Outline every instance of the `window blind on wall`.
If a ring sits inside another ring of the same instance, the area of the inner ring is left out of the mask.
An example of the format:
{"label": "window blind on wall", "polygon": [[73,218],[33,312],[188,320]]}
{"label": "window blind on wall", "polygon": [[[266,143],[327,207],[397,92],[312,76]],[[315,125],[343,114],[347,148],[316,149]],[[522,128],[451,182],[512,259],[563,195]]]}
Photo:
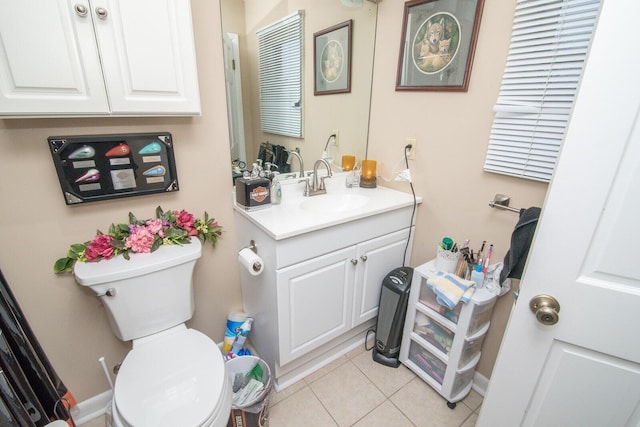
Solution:
{"label": "window blind on wall", "polygon": [[510,48],[498,98],[494,109],[495,115],[484,170],[492,172],[547,182],[551,179],[570,116],[599,11],[599,0],[517,0]]}
{"label": "window blind on wall", "polygon": [[256,32],[258,40],[258,71],[260,112],[261,127],[263,132],[295,137],[302,137],[302,72],[303,50],[303,11],[298,11]]}

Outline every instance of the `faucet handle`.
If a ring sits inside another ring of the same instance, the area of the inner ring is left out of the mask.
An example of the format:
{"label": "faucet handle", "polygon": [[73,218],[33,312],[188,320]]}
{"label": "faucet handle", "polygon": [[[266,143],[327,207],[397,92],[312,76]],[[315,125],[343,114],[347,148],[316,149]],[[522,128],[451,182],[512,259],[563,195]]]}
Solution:
{"label": "faucet handle", "polygon": [[332,175],[328,175],[324,176],[321,176],[320,179],[321,180],[319,188],[321,190],[326,190],[325,183],[325,179],[328,178],[332,178]]}

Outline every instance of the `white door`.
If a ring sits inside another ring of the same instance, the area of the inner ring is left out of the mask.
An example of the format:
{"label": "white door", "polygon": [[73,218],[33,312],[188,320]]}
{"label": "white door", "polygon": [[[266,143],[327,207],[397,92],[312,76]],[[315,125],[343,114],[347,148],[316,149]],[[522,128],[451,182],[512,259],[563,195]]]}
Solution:
{"label": "white door", "polygon": [[[547,426],[640,426],[640,268],[638,243],[640,235],[640,126],[638,119],[640,108],[640,62],[636,54],[640,40],[640,30],[637,20],[640,15],[640,3],[634,0],[620,1],[604,0],[597,30],[557,170],[548,194],[521,286],[521,291],[510,320],[477,425],[482,427]],[[538,294],[547,294],[556,298],[561,306],[558,324],[546,327],[538,322],[529,307],[530,300]]]}
{"label": "white door", "polygon": [[109,109],[93,27],[89,2],[85,0],[70,2],[65,0],[51,1],[22,0],[0,2],[0,115],[36,116],[54,113],[71,113],[90,114],[107,113]]}
{"label": "white door", "polygon": [[354,275],[355,268],[352,262],[356,252],[355,247],[351,246],[277,271],[277,300],[280,366],[282,366],[343,334],[351,329]]}
{"label": "white door", "polygon": [[159,2],[155,0],[91,0],[93,18],[100,51],[112,114],[200,114],[200,107],[197,71],[190,4],[189,0],[170,0]]}

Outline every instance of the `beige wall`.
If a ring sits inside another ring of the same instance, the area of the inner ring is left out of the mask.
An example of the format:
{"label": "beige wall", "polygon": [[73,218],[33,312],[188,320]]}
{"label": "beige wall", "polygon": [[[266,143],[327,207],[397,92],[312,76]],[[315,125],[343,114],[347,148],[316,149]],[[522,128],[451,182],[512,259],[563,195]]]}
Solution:
{"label": "beige wall", "polygon": [[[98,227],[105,231],[112,222],[127,222],[129,210],[139,218],[153,217],[156,205],[166,209],[186,209],[199,216],[205,211],[216,218],[226,230],[216,249],[206,246],[196,268],[195,280],[196,314],[190,324],[218,341],[222,339],[228,312],[242,308],[231,197],[230,163],[218,1],[194,0],[192,4],[203,116],[192,118],[172,118],[0,120],[0,195],[2,202],[0,213],[0,267],[55,368],[72,393],[80,402],[109,388],[98,361],[104,355],[110,367],[121,361],[131,345],[117,341],[112,333],[99,300],[77,285],[71,275],[55,276],[52,269],[55,260],[65,255],[69,244],[90,240]],[[65,205],[47,144],[47,137],[53,135],[141,132],[168,131],[173,134],[180,189],[177,193],[130,198],[71,207]]]}
{"label": "beige wall", "polygon": [[[380,171],[387,177],[402,155],[406,137],[417,139],[416,160],[410,163],[415,190],[424,200],[418,211],[412,265],[417,266],[435,257],[436,246],[443,236],[451,236],[458,240],[471,239],[471,246],[477,249],[483,240],[494,244],[494,260],[501,261],[508,249],[511,233],[517,221],[517,214],[487,207],[496,192],[512,196],[511,206],[522,208],[542,205],[547,188],[546,184],[482,172],[493,115],[492,108],[497,96],[509,46],[515,1],[485,1],[484,8],[468,92],[396,92],[395,87],[404,5],[403,0],[383,0],[379,5],[368,156],[384,163]],[[478,371],[486,377],[490,376],[513,299],[509,295],[500,299],[494,312],[491,328],[486,339]],[[393,188],[410,191],[406,183],[392,183]]]}
{"label": "beige wall", "polygon": [[[51,271],[54,260],[64,255],[70,243],[89,240],[97,227],[106,229],[111,222],[126,221],[129,210],[139,217],[152,216],[157,204],[166,209],[187,209],[199,215],[205,210],[217,218],[227,231],[216,249],[206,248],[196,270],[196,313],[190,325],[221,341],[227,312],[241,308],[241,294],[236,264],[235,233],[229,183],[230,169],[220,27],[219,2],[192,0],[203,116],[194,118],[0,120],[0,236],[0,266],[56,370],[79,401],[109,389],[97,359],[104,355],[110,366],[120,362],[130,347],[112,335],[99,300],[76,285],[71,275],[57,276]],[[495,244],[495,259],[503,259],[517,215],[488,208],[487,203],[498,191],[512,196],[512,206],[523,207],[542,204],[547,185],[481,172],[497,92],[506,57],[515,2],[486,2],[469,89],[467,93],[427,92],[394,92],[403,8],[402,0],[383,0],[379,5],[369,156],[381,162],[383,175],[401,158],[406,136],[417,139],[418,149],[412,172],[416,193],[425,199],[418,212],[412,265],[418,265],[434,257],[436,244],[444,234],[476,243],[486,240]],[[157,131],[172,131],[181,191],[172,194],[147,196],[68,207],[64,203],[45,138],[51,135]],[[482,375],[490,376],[511,301],[510,296],[500,299],[479,368]],[[391,184],[396,188],[409,192],[407,184]]]}

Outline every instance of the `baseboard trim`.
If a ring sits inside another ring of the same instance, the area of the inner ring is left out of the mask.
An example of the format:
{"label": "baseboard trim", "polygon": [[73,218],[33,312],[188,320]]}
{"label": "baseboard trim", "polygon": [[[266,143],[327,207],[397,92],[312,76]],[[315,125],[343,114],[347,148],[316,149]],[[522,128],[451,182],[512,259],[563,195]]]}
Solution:
{"label": "baseboard trim", "polygon": [[476,371],[474,374],[472,389],[479,393],[480,395],[484,397],[486,393],[489,382],[489,379],[488,379]]}
{"label": "baseboard trim", "polygon": [[112,391],[109,390],[78,403],[70,410],[73,421],[77,425],[81,425],[86,423],[105,414],[107,407],[111,404],[112,396]]}

